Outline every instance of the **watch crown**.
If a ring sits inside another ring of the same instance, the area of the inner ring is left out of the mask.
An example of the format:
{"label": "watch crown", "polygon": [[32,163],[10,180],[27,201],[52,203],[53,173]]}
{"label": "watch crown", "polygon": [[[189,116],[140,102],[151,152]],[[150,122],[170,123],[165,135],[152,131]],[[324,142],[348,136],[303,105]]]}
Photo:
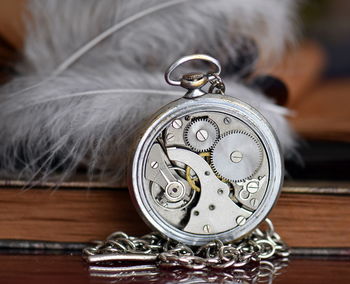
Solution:
{"label": "watch crown", "polygon": [[205,74],[201,73],[186,73],[188,74],[184,74],[181,80],[181,86],[189,90],[192,90],[200,88],[205,85],[208,81],[208,77]]}

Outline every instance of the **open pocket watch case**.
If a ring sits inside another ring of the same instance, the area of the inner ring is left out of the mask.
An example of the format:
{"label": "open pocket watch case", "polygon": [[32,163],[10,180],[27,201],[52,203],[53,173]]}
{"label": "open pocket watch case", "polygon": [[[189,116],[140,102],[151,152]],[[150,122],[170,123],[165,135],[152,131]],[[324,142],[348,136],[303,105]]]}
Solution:
{"label": "open pocket watch case", "polygon": [[[255,229],[266,217],[274,205],[279,195],[283,181],[284,173],[283,161],[278,141],[271,126],[257,110],[243,102],[224,94],[224,84],[219,76],[221,68],[216,59],[206,55],[190,55],[177,61],[167,70],[166,79],[168,83],[185,87],[188,91],[183,97],[161,108],[147,123],[140,133],[130,162],[129,181],[129,190],[136,207],[144,221],[152,228],[168,237],[189,245],[202,245],[213,240],[230,241],[238,239]],[[215,65],[216,70],[207,74],[199,73],[185,74],[180,81],[171,79],[172,72],[180,65],[191,60],[205,60]],[[204,86],[209,86],[209,91],[204,91]]]}

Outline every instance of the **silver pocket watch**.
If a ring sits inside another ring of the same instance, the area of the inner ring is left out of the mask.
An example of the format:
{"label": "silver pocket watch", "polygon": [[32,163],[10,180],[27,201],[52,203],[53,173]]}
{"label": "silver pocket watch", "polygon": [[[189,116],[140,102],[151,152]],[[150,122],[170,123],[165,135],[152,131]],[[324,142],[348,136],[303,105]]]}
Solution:
{"label": "silver pocket watch", "polygon": [[[130,165],[129,182],[129,190],[140,215],[149,226],[169,238],[188,245],[199,246],[214,240],[225,242],[237,240],[254,230],[266,217],[274,205],[280,193],[284,174],[283,162],[278,141],[271,126],[259,112],[249,105],[225,94],[225,87],[220,77],[221,67],[217,60],[207,55],[191,55],[180,59],[170,66],[165,75],[166,81],[171,85],[184,87],[187,91],[183,97],[161,108],[149,121],[139,136]],[[215,70],[205,73],[191,73],[183,75],[179,80],[172,78],[175,69],[181,65],[192,60],[206,61],[215,66]]]}

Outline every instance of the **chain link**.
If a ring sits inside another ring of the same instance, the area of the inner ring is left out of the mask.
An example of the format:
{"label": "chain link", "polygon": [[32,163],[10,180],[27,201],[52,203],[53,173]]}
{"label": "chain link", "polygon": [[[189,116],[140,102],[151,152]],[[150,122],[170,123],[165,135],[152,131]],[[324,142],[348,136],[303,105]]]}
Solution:
{"label": "chain link", "polygon": [[[272,222],[267,218],[265,221],[265,229],[258,228],[238,241],[233,241],[225,244],[218,240],[212,241],[200,247],[191,247],[165,237],[158,233],[151,233],[140,238],[133,237],[121,232],[116,232],[110,235],[104,242],[98,241],[94,245],[83,250],[83,255],[87,262],[102,264],[117,261],[143,261],[154,262],[156,268],[185,268],[194,271],[199,271],[207,269],[211,271],[222,271],[228,269],[233,269],[238,270],[250,264],[262,264],[269,265],[265,261],[272,258],[279,259],[288,257],[290,252],[288,247],[274,230]],[[267,270],[275,269],[274,264],[272,268]],[[260,271],[260,275],[264,274]]]}
{"label": "chain link", "polygon": [[226,88],[224,83],[222,79],[219,75],[213,73],[209,73],[208,75],[207,73],[208,80],[210,84],[210,86],[208,92],[211,93],[224,95],[225,93]]}

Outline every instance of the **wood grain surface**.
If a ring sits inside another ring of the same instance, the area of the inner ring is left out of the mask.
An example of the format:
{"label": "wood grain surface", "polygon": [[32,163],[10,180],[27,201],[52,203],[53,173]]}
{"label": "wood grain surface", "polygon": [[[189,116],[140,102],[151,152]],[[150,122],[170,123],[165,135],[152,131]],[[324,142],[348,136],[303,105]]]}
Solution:
{"label": "wood grain surface", "polygon": [[[22,239],[71,242],[86,242],[97,239],[102,239],[114,231],[124,231],[130,234],[141,235],[150,231],[138,215],[130,200],[127,189],[91,190],[58,190],[32,189],[25,191],[13,188],[9,189],[3,188],[0,192],[0,239]],[[270,216],[274,223],[277,230],[290,246],[297,247],[350,247],[350,195],[298,193],[283,193],[276,206]]]}
{"label": "wood grain surface", "polygon": [[[59,283],[73,283],[75,284],[86,283],[149,283],[144,279],[136,282],[137,278],[132,281],[119,278],[94,278],[89,275],[88,266],[83,261],[80,256],[58,255],[8,255],[0,255],[0,279],[1,283],[11,284],[20,283],[33,283],[37,284],[46,283],[54,284]],[[350,283],[350,275],[349,270],[350,264],[350,260],[328,259],[291,259],[288,266],[280,271],[282,272],[274,279],[273,283],[278,284],[292,284],[329,283]],[[161,278],[156,281],[152,281],[152,283],[175,283],[170,275],[171,271],[163,271]],[[198,283],[198,276],[196,281],[189,281],[180,283]],[[207,283],[204,278],[200,283]]]}

